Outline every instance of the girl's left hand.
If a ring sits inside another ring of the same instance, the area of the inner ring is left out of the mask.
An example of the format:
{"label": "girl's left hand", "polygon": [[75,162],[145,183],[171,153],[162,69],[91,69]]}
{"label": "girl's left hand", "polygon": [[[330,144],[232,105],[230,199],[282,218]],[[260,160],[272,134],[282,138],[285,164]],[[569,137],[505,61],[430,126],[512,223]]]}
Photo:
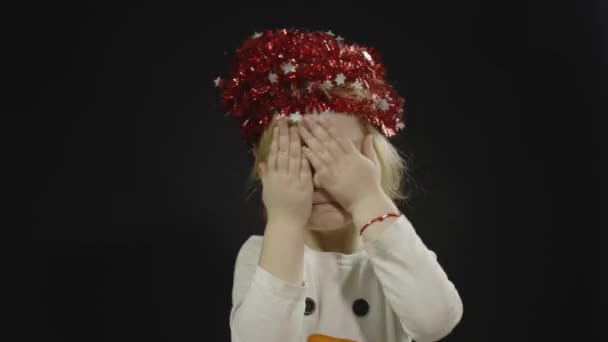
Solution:
{"label": "girl's left hand", "polygon": [[381,192],[381,176],[380,165],[373,145],[371,133],[365,137],[363,143],[363,153],[361,153],[351,140],[336,129],[328,119],[319,119],[317,115],[305,115],[303,119],[305,124],[298,125],[301,136],[308,146],[304,148],[305,155],[314,169],[315,173],[313,179],[315,186],[319,186],[328,191],[331,196],[345,209],[350,213],[358,201]]}

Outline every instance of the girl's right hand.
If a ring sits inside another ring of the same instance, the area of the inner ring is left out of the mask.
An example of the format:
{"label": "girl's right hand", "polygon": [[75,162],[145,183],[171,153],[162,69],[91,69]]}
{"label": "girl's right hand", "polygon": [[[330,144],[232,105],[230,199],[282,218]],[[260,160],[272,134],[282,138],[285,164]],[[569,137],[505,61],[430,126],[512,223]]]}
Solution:
{"label": "girl's right hand", "polygon": [[268,221],[275,221],[286,220],[303,228],[307,222],[312,210],[312,203],[313,185],[310,166],[304,154],[299,134],[295,125],[288,127],[287,118],[281,118],[273,129],[271,147],[267,162],[260,163],[259,170],[263,187],[262,198],[267,211]]}

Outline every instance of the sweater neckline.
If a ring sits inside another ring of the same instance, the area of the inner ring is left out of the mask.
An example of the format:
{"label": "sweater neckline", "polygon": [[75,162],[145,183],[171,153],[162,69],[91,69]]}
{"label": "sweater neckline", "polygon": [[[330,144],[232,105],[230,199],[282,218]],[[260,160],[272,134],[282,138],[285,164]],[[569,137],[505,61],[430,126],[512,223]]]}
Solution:
{"label": "sweater neckline", "polygon": [[346,254],[338,252],[329,252],[319,251],[311,248],[304,244],[305,252],[309,255],[318,259],[322,259],[326,261],[332,260],[340,264],[352,265],[352,264],[356,263],[365,258],[366,254],[365,250],[362,248],[354,252],[355,253]]}

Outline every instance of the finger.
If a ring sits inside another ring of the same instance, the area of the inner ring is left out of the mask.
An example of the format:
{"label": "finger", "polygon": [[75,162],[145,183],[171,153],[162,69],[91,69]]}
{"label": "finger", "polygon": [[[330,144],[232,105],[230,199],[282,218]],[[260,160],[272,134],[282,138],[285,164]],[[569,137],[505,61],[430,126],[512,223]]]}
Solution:
{"label": "finger", "polygon": [[296,126],[289,127],[290,143],[289,153],[290,157],[289,164],[289,174],[295,178],[299,176],[301,165],[301,158],[302,160],[301,151],[301,146],[300,139]]}
{"label": "finger", "polygon": [[289,137],[287,124],[285,119],[281,118],[279,121],[279,146],[277,160],[277,172],[281,174],[287,174],[288,170],[289,144]]}
{"label": "finger", "polygon": [[[347,138],[340,132],[337,129],[328,119],[322,119],[318,121],[318,125],[322,127],[330,138],[334,141],[336,145],[336,149],[335,153],[339,153],[346,154],[354,152],[355,148],[351,140]],[[334,151],[331,152],[334,153]]]}
{"label": "finger", "polygon": [[[341,148],[333,138],[333,137],[329,135],[324,126],[320,125],[320,120],[316,117],[308,116],[306,122],[307,125],[311,133],[313,134],[323,147],[329,154],[329,156],[336,160],[344,154]],[[317,154],[320,154],[317,150]]]}
{"label": "finger", "polygon": [[[333,156],[327,151],[325,149],[319,140],[315,137],[314,137],[306,126],[307,125],[301,125],[299,129],[300,134],[302,138],[310,150],[316,155],[317,155],[319,160],[323,163],[330,166],[333,162]],[[314,164],[313,167],[317,168]]]}
{"label": "finger", "polygon": [[300,181],[301,183],[305,183],[309,181],[312,181],[311,176],[312,171],[311,173],[310,165],[307,158],[304,154],[303,150],[305,149],[302,147],[301,163],[300,176]]}
{"label": "finger", "polygon": [[320,174],[316,174],[313,176],[313,180],[314,184],[318,184],[320,185],[321,183],[319,177],[320,179]]}
{"label": "finger", "polygon": [[277,162],[278,140],[279,130],[278,126],[273,127],[272,135],[272,139],[269,157],[268,158],[268,171],[272,172],[273,173],[277,171]]}
{"label": "finger", "polygon": [[321,172],[321,171],[325,169],[325,166],[318,156],[315,155],[309,148],[305,147],[304,150],[305,155],[317,174]]}

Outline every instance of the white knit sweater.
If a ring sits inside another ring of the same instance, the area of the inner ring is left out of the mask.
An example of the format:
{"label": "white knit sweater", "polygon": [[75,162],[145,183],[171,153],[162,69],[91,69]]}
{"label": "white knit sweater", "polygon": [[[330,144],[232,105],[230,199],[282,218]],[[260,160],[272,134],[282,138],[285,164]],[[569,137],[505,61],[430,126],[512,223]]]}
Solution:
{"label": "white knit sweater", "polygon": [[401,214],[377,239],[364,244],[363,249],[353,254],[315,251],[305,246],[303,284],[299,286],[287,283],[277,278],[258,265],[263,236],[251,236],[243,245],[238,254],[235,267],[230,324],[232,342],[310,342],[343,341],[374,342],[437,341],[450,333],[462,317],[463,305],[457,290],[438,262],[435,253],[426,247],[407,218]]}

